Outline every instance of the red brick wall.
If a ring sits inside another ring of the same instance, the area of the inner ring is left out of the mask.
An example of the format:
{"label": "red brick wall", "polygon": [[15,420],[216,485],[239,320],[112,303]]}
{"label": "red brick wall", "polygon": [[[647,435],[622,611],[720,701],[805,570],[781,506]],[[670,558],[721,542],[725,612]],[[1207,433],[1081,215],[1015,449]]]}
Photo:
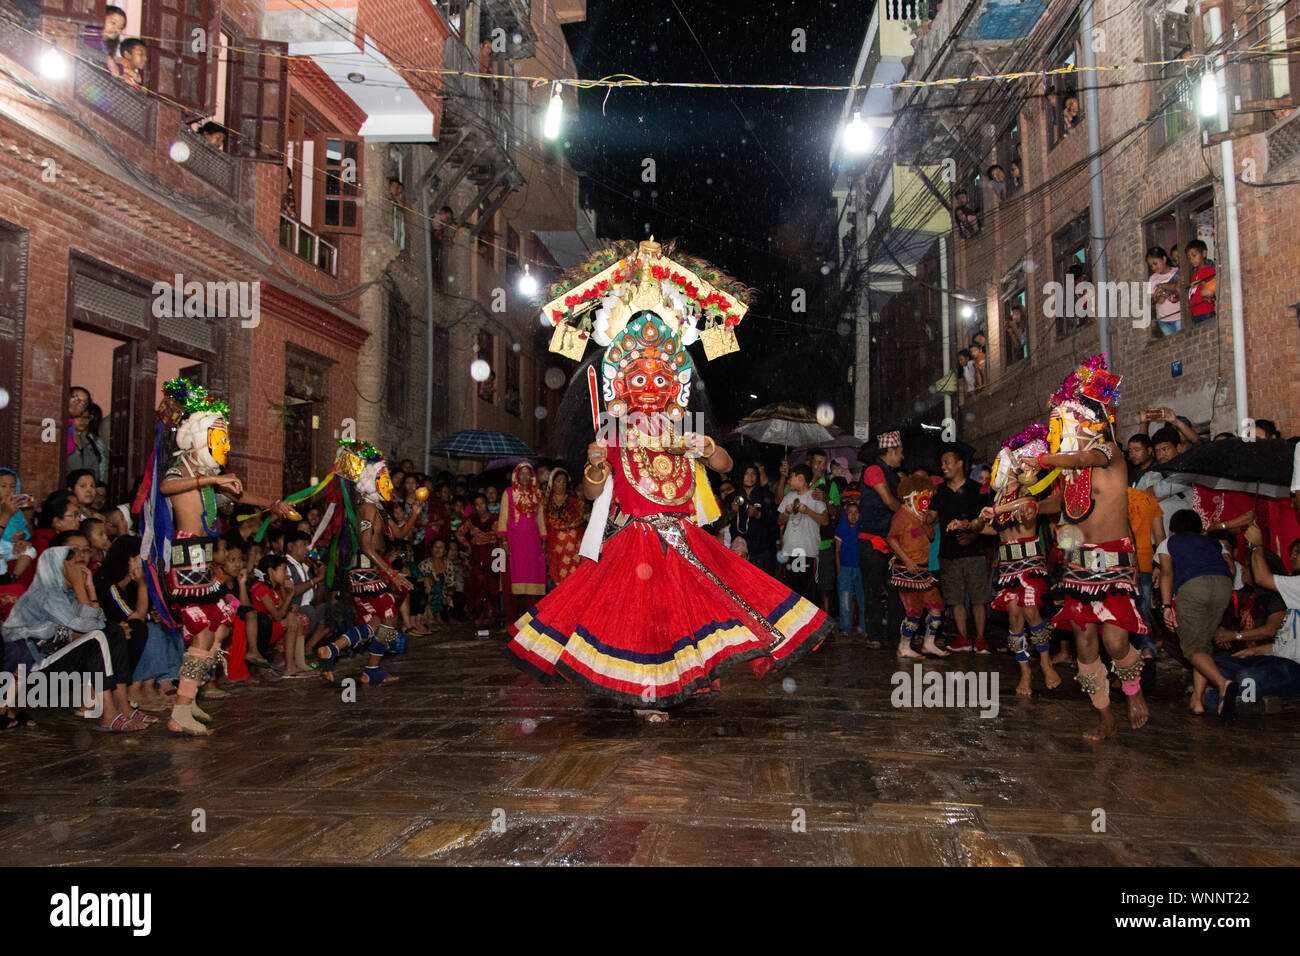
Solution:
{"label": "red brick wall", "polygon": [[[1043,100],[1029,99],[1020,114],[1026,192],[1051,179],[1051,187],[1000,205],[986,196],[985,233],[973,241],[954,240],[956,287],[981,291],[988,298],[989,384],[984,391],[963,398],[959,433],[987,457],[1003,437],[1044,416],[1047,397],[1079,360],[1099,350],[1095,323],[1058,339],[1054,319],[1044,315],[1043,284],[1052,280],[1052,235],[1090,205],[1087,167],[1067,175],[1067,168],[1087,157],[1087,130],[1082,124],[1054,150],[1047,150]],[[1109,281],[1146,281],[1144,223],[1169,202],[1211,185],[1215,194],[1218,282],[1218,320],[1155,339],[1150,329],[1134,329],[1129,318],[1110,319],[1112,364],[1125,376],[1117,424],[1123,436],[1139,429],[1142,408],[1167,405],[1213,431],[1236,430],[1225,206],[1218,146],[1201,151],[1198,124],[1158,153],[1143,130],[1108,151],[1102,159]],[[1293,267],[1300,251],[1293,222],[1300,204],[1300,186],[1259,189],[1238,185],[1238,211],[1250,415],[1275,419],[1286,435],[1300,431],[1300,378],[1294,372],[1300,352],[1300,325],[1286,308],[1300,300],[1300,273]],[[998,313],[999,281],[1024,261],[1034,270],[1025,272],[1031,331],[1029,361],[1005,367]],[[1124,0],[1100,0],[1097,19],[1106,24],[1106,50],[1098,54],[1099,65],[1131,65],[1143,55],[1143,9]],[[1154,84],[1099,91],[1102,146],[1115,141],[1151,113]],[[1268,171],[1265,135],[1255,134],[1235,140],[1238,172],[1247,156],[1257,160],[1259,180],[1300,178],[1300,161]],[[1172,377],[1171,362],[1183,362],[1182,377]]]}

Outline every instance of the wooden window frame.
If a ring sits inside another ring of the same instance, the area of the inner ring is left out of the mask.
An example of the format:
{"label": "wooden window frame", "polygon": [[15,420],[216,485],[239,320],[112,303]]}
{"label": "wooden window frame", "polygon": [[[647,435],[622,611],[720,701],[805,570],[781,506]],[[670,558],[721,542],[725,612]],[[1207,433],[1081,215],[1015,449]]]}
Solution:
{"label": "wooden window frame", "polygon": [[486,329],[480,329],[477,334],[476,341],[476,359],[482,359],[488,363],[491,373],[487,379],[480,382],[476,382],[478,398],[490,405],[496,405],[495,366],[496,336],[490,331]]}
{"label": "wooden window frame", "polygon": [[[1022,361],[1028,361],[1032,337],[1030,328],[1026,286],[1023,281],[1017,281],[1002,294],[999,303],[999,326],[1002,350],[1002,364],[1004,368],[1010,368]],[[1025,337],[1023,349],[1020,343],[1012,343],[1009,337],[1008,320],[1011,308],[1017,305],[1022,309]]]}
{"label": "wooden window frame", "polygon": [[[1188,192],[1142,220],[1143,252],[1156,243],[1152,231],[1157,222],[1172,215],[1174,219],[1175,241],[1180,251],[1193,239],[1197,238],[1190,228],[1196,212],[1205,208],[1207,201],[1214,214],[1216,225],[1218,221],[1214,187],[1209,185]],[[1155,318],[1154,305],[1152,310],[1151,335],[1152,340],[1170,338],[1195,327],[1190,311],[1189,292],[1191,274],[1184,256],[1180,253],[1177,278],[1180,300],[1181,330],[1170,335],[1163,335]],[[1227,265],[1215,255],[1216,280]],[[1219,253],[1217,240],[1214,252]],[[1165,245],[1167,253],[1170,246]]]}
{"label": "wooden window frame", "polygon": [[505,376],[503,396],[503,404],[506,412],[516,417],[521,417],[522,413],[521,377],[521,356],[516,347],[505,350]]}
{"label": "wooden window frame", "polygon": [[399,292],[392,289],[388,295],[386,356],[387,364],[385,408],[389,418],[400,421],[406,418],[410,374],[409,347],[411,336],[411,310]]}
{"label": "wooden window frame", "polygon": [[242,36],[223,22],[222,31],[231,34],[239,51],[227,59],[226,128],[226,148],[233,156],[262,162],[283,162],[287,139],[288,77],[288,43]]}
{"label": "wooden window frame", "polygon": [[[362,190],[364,171],[364,142],[361,137],[337,132],[323,132],[315,134],[313,204],[313,228],[327,234],[360,235],[362,230],[364,197]],[[356,160],[352,180],[344,179],[343,164],[349,158]],[[328,145],[333,142],[340,143],[339,163],[330,162]],[[333,203],[337,203],[337,222],[326,221]],[[354,210],[351,223],[346,222],[348,207]]]}
{"label": "wooden window frame", "polygon": [[[1053,150],[1067,138],[1061,127],[1061,116],[1065,100],[1071,96],[1079,100],[1079,119],[1085,120],[1078,80],[1078,69],[1081,58],[1081,22],[1076,14],[1056,36],[1049,46],[1044,62],[1044,69],[1051,70],[1068,65],[1070,56],[1065,53],[1069,40],[1073,39],[1072,55],[1075,72],[1052,75],[1045,99],[1046,136],[1049,152]],[[1075,125],[1071,130],[1077,130],[1082,122]]]}
{"label": "wooden window frame", "polygon": [[99,27],[103,26],[108,0],[40,0],[41,13],[44,18]]}
{"label": "wooden window frame", "polygon": [[0,219],[0,287],[0,358],[5,368],[16,370],[8,384],[9,404],[0,411],[0,451],[11,468],[21,474],[22,428],[22,393],[25,346],[27,295],[29,280],[30,233],[28,229]]}
{"label": "wooden window frame", "polygon": [[167,100],[178,104],[198,118],[204,117],[211,102],[211,73],[216,73],[208,45],[202,53],[194,52],[191,41],[193,30],[202,28],[206,37],[219,36],[218,0],[197,0],[201,10],[197,17],[184,12],[185,0],[145,0],[142,15],[145,36],[150,37],[149,79],[148,87]]}

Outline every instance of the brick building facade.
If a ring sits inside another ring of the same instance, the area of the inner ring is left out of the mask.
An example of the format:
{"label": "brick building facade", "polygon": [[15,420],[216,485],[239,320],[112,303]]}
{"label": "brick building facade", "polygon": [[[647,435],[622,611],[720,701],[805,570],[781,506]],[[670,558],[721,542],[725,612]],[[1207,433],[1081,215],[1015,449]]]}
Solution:
{"label": "brick building facade", "polygon": [[[911,218],[925,217],[958,187],[967,189],[982,224],[977,236],[951,232],[953,303],[974,303],[970,321],[952,309],[951,349],[964,347],[978,328],[988,334],[986,385],[959,395],[958,435],[988,458],[1002,438],[1044,415],[1047,398],[1077,361],[1100,350],[1095,304],[1069,296],[1067,283],[1095,278],[1091,235],[1104,236],[1108,283],[1124,287],[1100,291],[1115,308],[1148,284],[1147,247],[1183,247],[1195,237],[1206,241],[1217,270],[1217,318],[1195,323],[1186,305],[1190,268],[1180,269],[1181,329],[1168,335],[1141,312],[1140,295],[1109,322],[1112,363],[1125,377],[1117,425],[1124,436],[1141,429],[1141,409],[1168,405],[1209,433],[1239,430],[1235,393],[1227,214],[1220,142],[1230,137],[1235,154],[1248,415],[1275,420],[1287,435],[1300,431],[1300,379],[1290,358],[1300,354],[1300,276],[1289,266],[1299,250],[1291,223],[1300,209],[1300,132],[1300,54],[1285,52],[1300,32],[1294,1],[1266,11],[1223,3],[1179,4],[1097,0],[1095,33],[1082,36],[1078,0],[1054,0],[1017,22],[999,20],[986,0],[946,0],[933,21],[915,25],[914,55],[906,61],[906,78],[930,80],[1002,72],[1079,68],[1084,64],[1084,43],[1096,49],[1105,223],[1091,223],[1086,115],[1069,122],[1074,105],[1084,109],[1081,72],[1049,74],[1022,80],[894,91],[895,124],[886,146],[893,162],[950,170],[927,207],[910,210]],[[1197,91],[1203,60],[1144,67],[1142,63],[1225,53],[1226,117],[1200,117]],[[1001,165],[1010,182],[996,187],[986,173],[992,164]],[[1250,58],[1230,52],[1272,42],[1273,49]],[[891,228],[905,231],[909,224],[896,213]]]}
{"label": "brick building facade", "polygon": [[[30,20],[6,4],[0,24],[0,56],[19,82],[0,98],[0,127],[5,173],[0,179],[0,248],[5,264],[5,302],[0,331],[9,404],[0,413],[0,446],[31,492],[40,496],[62,484],[68,389],[86,385],[105,414],[111,500],[129,500],[152,446],[159,382],[180,373],[199,379],[230,402],[232,469],[257,493],[279,496],[290,485],[329,468],[329,422],[356,416],[356,354],[365,336],[345,291],[359,280],[360,236],[337,237],[333,259],[308,262],[283,247],[279,214],[286,186],[285,104],[304,93],[304,80],[290,71],[279,49],[261,42],[261,3],[233,1],[198,3],[206,35],[221,38],[205,55],[169,57],[159,18],[170,10],[169,0],[129,4],[126,37],[160,28],[144,90],[109,75],[82,40],[82,29],[103,23],[102,0],[43,4],[45,16]],[[52,40],[63,50],[64,77],[52,78],[41,71],[41,55]],[[226,129],[225,144],[209,144],[191,126],[210,116]],[[173,309],[177,276],[192,312]],[[294,414],[288,399],[295,390],[305,407]],[[258,311],[239,312],[236,300]],[[204,286],[191,296],[186,283]]]}

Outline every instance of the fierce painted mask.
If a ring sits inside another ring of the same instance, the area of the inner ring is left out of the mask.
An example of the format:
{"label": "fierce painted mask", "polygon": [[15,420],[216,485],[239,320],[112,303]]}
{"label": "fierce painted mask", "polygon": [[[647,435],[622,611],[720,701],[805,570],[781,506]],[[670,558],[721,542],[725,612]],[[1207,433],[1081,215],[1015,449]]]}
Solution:
{"label": "fierce painted mask", "polygon": [[621,419],[636,413],[643,415],[663,414],[672,422],[681,422],[686,414],[693,368],[690,358],[679,337],[652,311],[637,313],[606,351],[602,365],[602,394],[608,411],[614,418]]}

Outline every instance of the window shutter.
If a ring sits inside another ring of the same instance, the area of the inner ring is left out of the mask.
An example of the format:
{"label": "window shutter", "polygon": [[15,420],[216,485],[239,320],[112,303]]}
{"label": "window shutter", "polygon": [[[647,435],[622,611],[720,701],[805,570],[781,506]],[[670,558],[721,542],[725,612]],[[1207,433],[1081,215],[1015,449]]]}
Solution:
{"label": "window shutter", "polygon": [[326,233],[349,234],[361,234],[361,210],[363,199],[360,187],[362,180],[362,142],[359,138],[330,133],[315,135],[313,191],[314,200],[312,228]]}
{"label": "window shutter", "polygon": [[[149,88],[199,115],[205,114],[207,108],[209,51],[216,38],[211,29],[214,15],[213,0],[152,0],[146,6],[147,35],[158,39],[150,45],[151,67],[154,79]],[[202,51],[195,52],[195,30],[201,31]]]}
{"label": "window shutter", "polygon": [[107,0],[41,0],[40,5],[42,14],[47,17],[103,27]]}
{"label": "window shutter", "polygon": [[236,71],[232,80],[233,100],[227,125],[235,131],[234,154],[241,157],[267,161],[282,161],[285,150],[285,120],[287,100],[287,43],[257,39],[244,39],[239,42],[243,50],[231,67]]}

